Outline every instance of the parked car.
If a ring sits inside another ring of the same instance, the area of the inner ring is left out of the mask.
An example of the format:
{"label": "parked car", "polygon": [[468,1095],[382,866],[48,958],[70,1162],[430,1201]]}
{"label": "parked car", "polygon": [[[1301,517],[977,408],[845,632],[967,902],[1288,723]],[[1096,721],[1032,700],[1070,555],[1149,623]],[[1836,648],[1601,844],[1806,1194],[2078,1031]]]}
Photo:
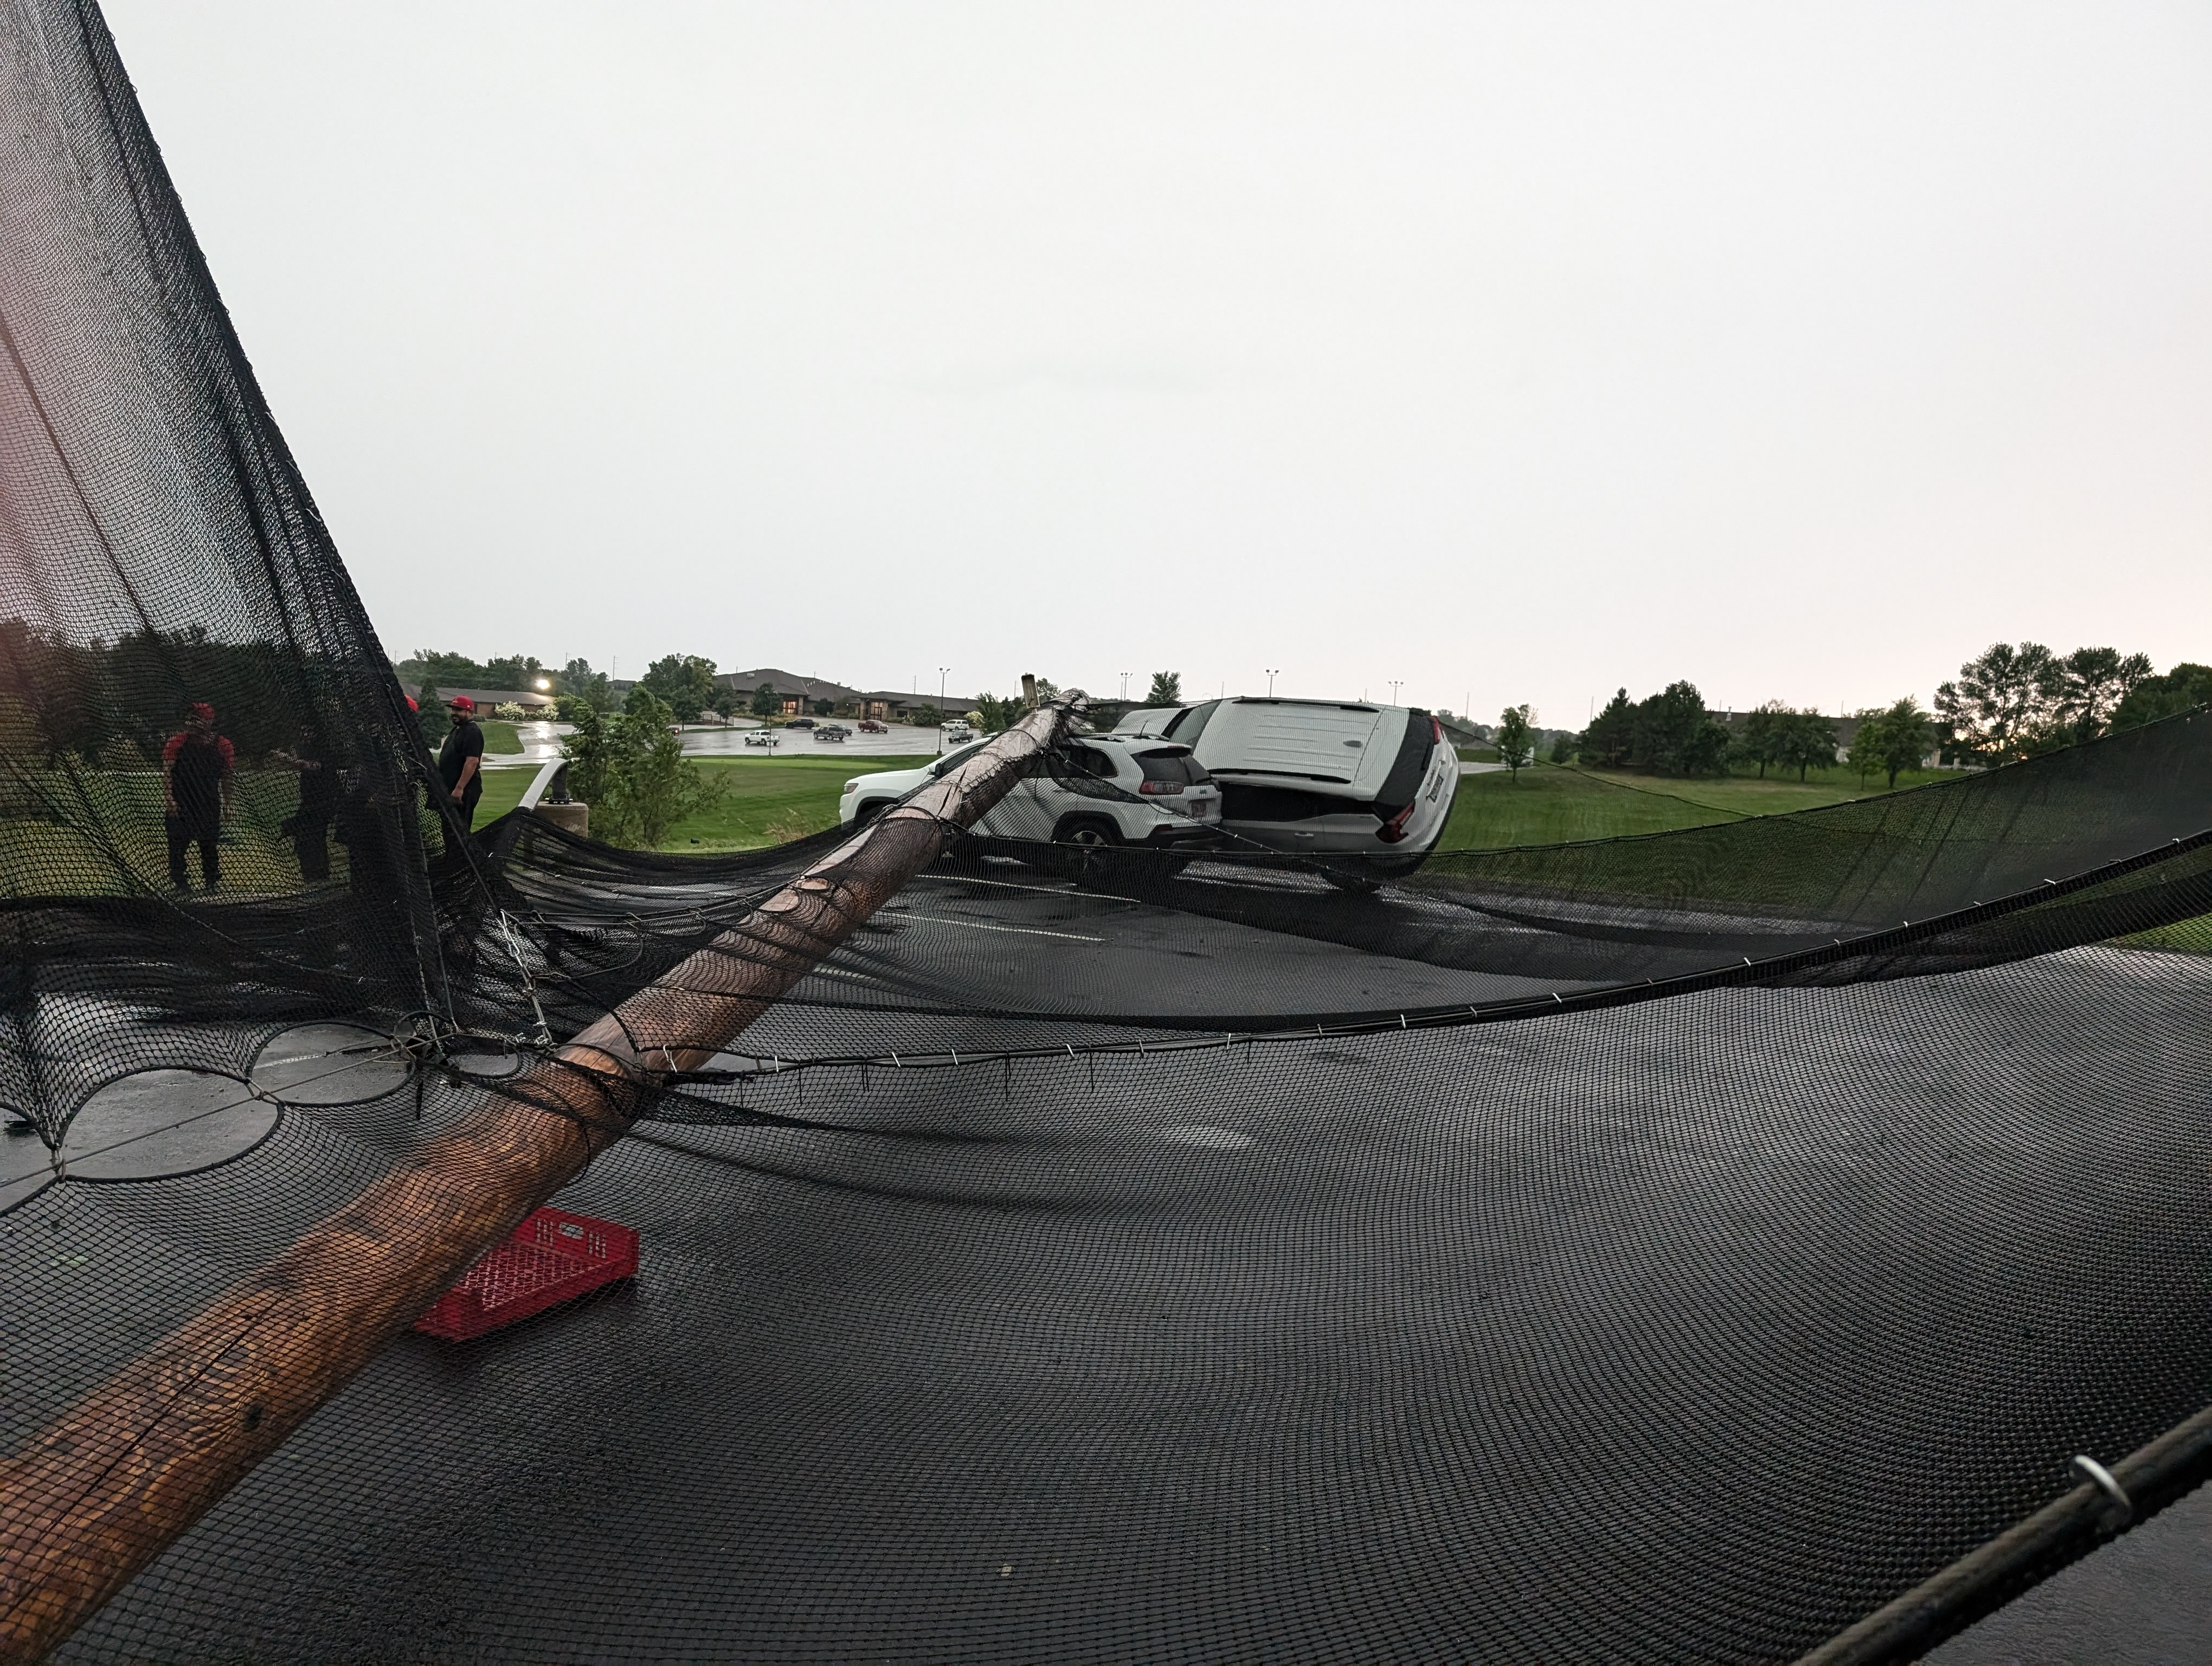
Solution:
{"label": "parked car", "polygon": [[1115,728],[1133,744],[1151,736],[1186,745],[1223,790],[1222,824],[1228,848],[1242,844],[1317,860],[1326,878],[1345,888],[1368,889],[1381,879],[1413,872],[1434,848],[1449,818],[1458,781],[1457,757],[1435,718],[1423,709],[1350,702],[1233,697],[1185,706],[1163,720],[1158,708],[1130,713]]}
{"label": "parked car", "polygon": [[[1221,793],[1186,745],[1115,735],[1083,736],[1036,764],[972,830],[989,848],[1034,859],[1038,845],[1068,847],[1069,855],[1097,859],[1115,849],[1132,847],[1184,855],[1217,843]],[[862,825],[925,783],[956,769],[987,742],[978,739],[919,769],[863,775],[847,782],[841,801],[841,823]],[[1118,789],[1094,795],[1062,783],[1062,773],[1098,781]]]}
{"label": "parked car", "polygon": [[782,726],[787,729],[811,729],[817,727],[816,720],[811,717],[800,716],[787,722]]}
{"label": "parked car", "polygon": [[858,724],[858,728],[860,733],[879,734],[888,733],[887,727],[883,723],[874,719],[861,719]]}
{"label": "parked car", "polygon": [[773,748],[781,745],[781,733],[775,730],[764,727],[745,732],[742,740],[746,746]]}
{"label": "parked car", "polygon": [[817,743],[825,741],[839,743],[845,742],[851,732],[843,726],[833,723],[817,726],[814,730],[813,738]]}

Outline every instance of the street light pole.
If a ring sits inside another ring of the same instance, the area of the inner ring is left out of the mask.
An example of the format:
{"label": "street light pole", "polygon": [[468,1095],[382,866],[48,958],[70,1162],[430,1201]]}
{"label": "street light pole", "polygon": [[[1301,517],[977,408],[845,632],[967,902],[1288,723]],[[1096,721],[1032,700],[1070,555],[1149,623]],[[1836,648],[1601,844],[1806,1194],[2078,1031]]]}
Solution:
{"label": "street light pole", "polygon": [[1279,673],[1279,668],[1267,669],[1265,673],[1268,679],[1268,697],[1273,698],[1273,684],[1274,679]]}
{"label": "street light pole", "polygon": [[1121,680],[1121,696],[1122,702],[1126,703],[1127,699],[1127,683],[1132,672],[1125,671],[1120,673]]}
{"label": "street light pole", "polygon": [[1390,685],[1393,690],[1391,704],[1395,705],[1398,703],[1398,690],[1402,685],[1402,679],[1390,679]]}

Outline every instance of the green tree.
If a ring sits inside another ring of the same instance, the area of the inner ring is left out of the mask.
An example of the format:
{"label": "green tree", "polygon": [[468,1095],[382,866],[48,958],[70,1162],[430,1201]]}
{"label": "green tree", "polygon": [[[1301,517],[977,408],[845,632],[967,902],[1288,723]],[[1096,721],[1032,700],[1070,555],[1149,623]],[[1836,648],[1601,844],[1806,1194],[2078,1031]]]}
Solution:
{"label": "green tree", "polygon": [[417,699],[418,709],[417,717],[426,742],[434,751],[441,745],[452,727],[451,720],[439,690],[434,684],[426,681],[422,684]]}
{"label": "green tree", "polygon": [[1563,731],[1555,733],[1548,760],[1555,765],[1565,765],[1574,761],[1577,755],[1579,737]]}
{"label": "green tree", "polygon": [[1718,774],[1723,768],[1730,738],[1725,727],[1711,717],[1695,685],[1680,679],[1635,706],[1631,724],[1630,764],[1662,773],[1690,775]]}
{"label": "green tree", "polygon": [[2024,641],[2018,648],[1999,641],[1962,666],[1957,679],[1942,684],[1936,692],[1936,714],[1950,732],[1946,757],[1990,763],[2003,763],[2024,757],[2045,744],[2064,689],[2064,672],[2058,657],[2043,645]]}
{"label": "green tree", "polygon": [[812,714],[817,717],[830,717],[834,712],[834,702],[827,698],[817,698],[812,702]]}
{"label": "green tree", "polygon": [[1616,769],[1627,764],[1635,739],[1636,709],[1624,688],[1620,688],[1585,730],[1576,747],[1583,765]]}
{"label": "green tree", "polygon": [[752,714],[761,717],[771,717],[779,714],[781,708],[780,698],[770,683],[763,681],[757,686],[750,697],[750,708]]}
{"label": "green tree", "polygon": [[1838,740],[1835,722],[1817,711],[1809,709],[1790,713],[1783,725],[1778,761],[1785,766],[1796,766],[1802,782],[1811,767],[1832,768],[1837,759]]}
{"label": "green tree", "polygon": [[404,676],[424,682],[465,688],[494,686],[487,680],[486,667],[464,654],[419,648],[395,668]]}
{"label": "green tree", "polygon": [[696,722],[712,702],[715,692],[714,660],[694,655],[672,654],[651,663],[639,684],[671,708],[676,722]]}
{"label": "green tree", "polygon": [[1144,704],[1148,707],[1164,707],[1182,704],[1179,672],[1162,671],[1153,672]]}
{"label": "green tree", "polygon": [[1510,769],[1511,783],[1517,785],[1518,770],[1534,762],[1534,738],[1529,718],[1530,706],[1525,704],[1504,709],[1495,734],[1499,759]]}
{"label": "green tree", "polygon": [[556,691],[562,696],[581,699],[602,713],[612,710],[615,702],[610,678],[605,673],[594,671],[586,660],[579,657],[570,660],[553,678]]}
{"label": "green tree", "polygon": [[1022,698],[1018,694],[1001,700],[986,692],[977,695],[975,721],[985,733],[1003,732],[1020,722],[1026,714]]}
{"label": "green tree", "polygon": [[912,709],[908,714],[908,721],[916,727],[935,727],[943,722],[942,714],[933,704],[925,703]]}
{"label": "green tree", "polygon": [[2115,732],[2181,714],[2197,707],[2212,704],[2212,666],[2181,661],[2165,674],[2145,677],[2134,684],[2112,715],[2111,728]]}
{"label": "green tree", "polygon": [[1885,772],[1889,788],[1894,789],[1899,773],[1918,766],[1936,743],[1937,731],[1931,718],[1910,695],[1887,708],[1863,713],[1847,759],[1863,780],[1870,773]]}
{"label": "green tree", "polygon": [[2060,661],[2059,692],[2053,714],[2057,728],[2073,742],[2087,742],[2106,732],[2116,710],[2136,685],[2152,675],[2151,661],[2141,653],[2124,656],[2112,648],[2080,648]]}
{"label": "green tree", "polygon": [[592,831],[603,842],[627,848],[652,849],[664,843],[674,822],[710,803],[717,795],[693,761],[684,756],[672,708],[641,684],[630,690],[620,712],[605,716],[586,703],[579,706],[575,732],[562,739],[571,794],[591,804]]}
{"label": "green tree", "polygon": [[1747,714],[1741,729],[1732,743],[1731,751],[1738,759],[1758,763],[1759,778],[1764,779],[1770,765],[1781,762],[1789,719],[1794,715],[1790,708],[1779,700],[1768,700]]}
{"label": "green tree", "polygon": [[509,655],[487,661],[483,667],[484,681],[482,686],[495,690],[533,690],[537,681],[546,671],[535,656]]}

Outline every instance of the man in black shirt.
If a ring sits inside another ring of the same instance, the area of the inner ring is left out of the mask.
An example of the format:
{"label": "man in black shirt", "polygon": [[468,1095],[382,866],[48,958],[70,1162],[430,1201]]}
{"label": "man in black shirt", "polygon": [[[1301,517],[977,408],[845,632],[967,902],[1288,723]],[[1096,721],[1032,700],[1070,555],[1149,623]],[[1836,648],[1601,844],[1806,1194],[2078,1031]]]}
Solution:
{"label": "man in black shirt", "polygon": [[297,750],[271,749],[271,759],[300,774],[300,799],[296,814],[280,825],[279,830],[291,836],[304,883],[326,880],[331,875],[327,831],[337,813],[340,783],[325,749],[321,745],[313,724],[302,724]]}
{"label": "man in black shirt", "polygon": [[211,892],[220,882],[219,840],[233,794],[234,753],[230,740],[216,733],[214,708],[203,701],[187,705],[184,728],[167,739],[161,755],[163,801],[170,880],[179,891],[189,890],[185,855],[191,845],[198,844],[204,885]]}
{"label": "man in black shirt", "polygon": [[474,719],[474,702],[467,696],[457,696],[447,702],[453,723],[440,751],[438,763],[441,778],[465,830],[471,826],[482,792],[481,762],[485,746],[483,733]]}

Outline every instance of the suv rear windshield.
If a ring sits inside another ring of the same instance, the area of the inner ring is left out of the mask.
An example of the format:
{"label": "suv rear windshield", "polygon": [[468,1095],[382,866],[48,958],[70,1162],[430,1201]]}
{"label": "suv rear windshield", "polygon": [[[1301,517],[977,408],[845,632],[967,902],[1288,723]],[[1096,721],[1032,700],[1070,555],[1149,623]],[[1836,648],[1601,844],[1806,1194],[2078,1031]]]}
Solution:
{"label": "suv rear windshield", "polygon": [[1153,749],[1135,754],[1145,780],[1193,786],[1210,784],[1212,778],[1186,747]]}
{"label": "suv rear windshield", "polygon": [[1187,745],[1195,745],[1214,713],[1223,702],[1218,699],[1185,708],[1170,720],[1161,732],[1164,737],[1171,738]]}

